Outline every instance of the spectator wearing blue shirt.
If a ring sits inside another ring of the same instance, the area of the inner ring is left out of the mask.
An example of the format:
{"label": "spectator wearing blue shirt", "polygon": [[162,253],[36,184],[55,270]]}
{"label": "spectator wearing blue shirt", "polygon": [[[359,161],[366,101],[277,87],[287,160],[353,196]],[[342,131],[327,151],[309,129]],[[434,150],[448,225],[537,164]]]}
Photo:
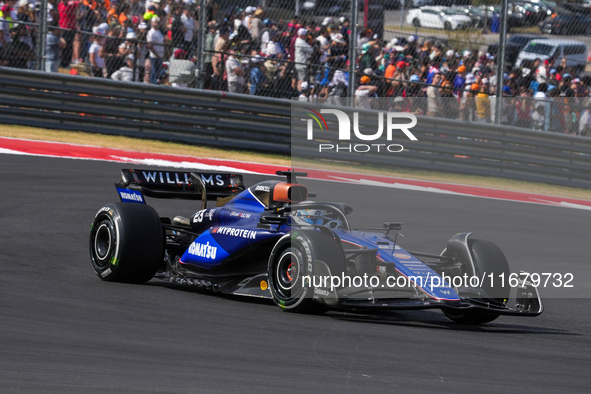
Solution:
{"label": "spectator wearing blue shirt", "polygon": [[453,89],[456,94],[457,94],[461,91],[463,91],[466,83],[466,74],[467,70],[465,66],[463,65],[462,65],[457,68],[457,73],[454,79],[453,84]]}
{"label": "spectator wearing blue shirt", "polygon": [[252,66],[250,74],[250,95],[261,95],[266,78],[264,71],[266,70],[263,64],[263,60],[262,56],[258,55],[252,59]]}
{"label": "spectator wearing blue shirt", "polygon": [[439,55],[432,60],[430,68],[429,66],[428,72],[425,83],[429,85],[433,84],[433,79],[434,75],[439,74],[442,61],[442,59]]}
{"label": "spectator wearing blue shirt", "polygon": [[61,50],[66,47],[66,42],[64,38],[62,38],[58,23],[55,21],[50,23],[49,29],[48,33],[46,37],[46,48],[45,71],[48,72],[58,72],[59,65],[61,61]]}

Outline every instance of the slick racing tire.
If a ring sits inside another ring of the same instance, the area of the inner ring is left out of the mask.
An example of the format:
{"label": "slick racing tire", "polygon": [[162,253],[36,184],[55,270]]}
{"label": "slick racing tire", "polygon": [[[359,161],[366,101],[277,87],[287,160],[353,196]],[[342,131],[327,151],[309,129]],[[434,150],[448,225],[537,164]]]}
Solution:
{"label": "slick racing tire", "polygon": [[[499,276],[504,274],[505,279],[509,277],[510,273],[508,262],[504,254],[498,246],[490,241],[474,239],[469,239],[468,244],[473,260],[474,266],[468,262],[462,261],[462,267],[464,272],[471,276],[476,276],[480,277],[492,274],[494,278],[499,278]],[[466,324],[481,324],[490,322],[499,317],[498,313],[490,312],[479,309],[461,311],[450,309],[444,309],[443,311],[446,316],[457,323]],[[502,303],[508,300],[510,293],[510,287],[496,287],[488,281],[484,281],[482,288],[489,294],[493,296],[496,301]]]}
{"label": "slick racing tire", "polygon": [[344,265],[344,255],[340,244],[340,240],[329,231],[299,230],[293,230],[278,241],[270,255],[268,266],[268,275],[269,289],[276,304],[283,310],[300,313],[321,313],[327,310],[326,306],[314,300],[314,289],[310,280],[304,278],[312,278],[314,271],[314,266],[320,261],[326,264],[333,273],[338,272]]}
{"label": "slick racing tire", "polygon": [[92,267],[101,280],[109,281],[135,283],[142,283],[151,279],[155,275],[158,265],[163,261],[164,243],[164,235],[159,216],[153,208],[147,205],[134,203],[112,203],[104,206],[97,213],[92,223],[90,234],[90,254]]}

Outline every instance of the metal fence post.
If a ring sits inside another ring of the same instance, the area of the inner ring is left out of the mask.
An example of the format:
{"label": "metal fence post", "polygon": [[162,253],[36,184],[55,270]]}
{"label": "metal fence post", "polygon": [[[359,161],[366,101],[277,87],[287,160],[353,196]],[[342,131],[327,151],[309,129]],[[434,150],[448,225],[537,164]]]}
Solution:
{"label": "metal fence post", "polygon": [[197,51],[198,55],[197,60],[197,84],[199,89],[203,89],[205,80],[205,69],[204,71],[205,64],[204,60],[205,54],[205,37],[207,30],[207,23],[206,0],[200,0],[199,5],[199,28],[197,44]]}
{"label": "metal fence post", "polygon": [[37,51],[36,56],[36,69],[40,71],[45,71],[46,42],[47,28],[47,4],[48,0],[42,0],[40,9],[39,14],[40,21],[39,22],[37,39],[38,39]]}
{"label": "metal fence post", "polygon": [[505,57],[507,22],[508,0],[502,0],[501,9],[500,34],[499,47],[497,55],[497,87],[496,92],[495,115],[495,123],[500,124],[502,104],[503,97],[502,99],[504,80]]}
{"label": "metal fence post", "polygon": [[348,95],[349,101],[351,106],[353,106],[353,99],[355,91],[355,79],[357,48],[357,32],[358,14],[359,0],[353,0],[351,6],[352,7],[351,14],[351,32],[349,38],[349,76]]}

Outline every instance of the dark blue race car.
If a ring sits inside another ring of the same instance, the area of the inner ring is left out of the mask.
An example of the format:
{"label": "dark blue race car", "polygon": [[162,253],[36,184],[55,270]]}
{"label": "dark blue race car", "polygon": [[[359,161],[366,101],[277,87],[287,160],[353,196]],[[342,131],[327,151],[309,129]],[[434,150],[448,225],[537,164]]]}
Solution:
{"label": "dark blue race car", "polygon": [[[246,188],[241,175],[233,174],[180,172],[124,169],[116,186],[121,202],[106,204],[95,214],[90,233],[90,255],[93,269],[102,280],[140,283],[156,278],[180,284],[202,287],[229,294],[270,298],[284,310],[316,313],[331,309],[371,313],[397,309],[440,308],[451,320],[468,324],[486,323],[502,315],[537,316],[544,310],[537,290],[531,283],[510,271],[505,256],[494,243],[470,238],[470,233],[458,233],[450,239],[444,251],[439,255],[404,250],[397,242],[397,232],[403,223],[387,222],[377,229],[353,229],[346,216],[354,209],[345,203],[311,201],[306,187],[295,179],[306,174],[289,171],[277,171],[286,179],[264,181]],[[162,217],[144,201],[145,197],[199,199],[203,208],[190,217]],[[216,207],[206,206],[211,199],[216,201]]]}

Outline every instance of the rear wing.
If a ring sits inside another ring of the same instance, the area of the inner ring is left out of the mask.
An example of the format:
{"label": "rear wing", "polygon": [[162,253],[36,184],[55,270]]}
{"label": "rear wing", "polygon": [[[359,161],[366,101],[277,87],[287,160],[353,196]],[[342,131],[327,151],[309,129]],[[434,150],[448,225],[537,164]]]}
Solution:
{"label": "rear wing", "polygon": [[206,201],[231,196],[245,189],[242,175],[226,173],[207,173],[166,171],[131,169],[121,169],[121,182],[115,184],[122,202],[137,202],[144,203],[142,195],[157,198],[168,198],[198,200]]}

